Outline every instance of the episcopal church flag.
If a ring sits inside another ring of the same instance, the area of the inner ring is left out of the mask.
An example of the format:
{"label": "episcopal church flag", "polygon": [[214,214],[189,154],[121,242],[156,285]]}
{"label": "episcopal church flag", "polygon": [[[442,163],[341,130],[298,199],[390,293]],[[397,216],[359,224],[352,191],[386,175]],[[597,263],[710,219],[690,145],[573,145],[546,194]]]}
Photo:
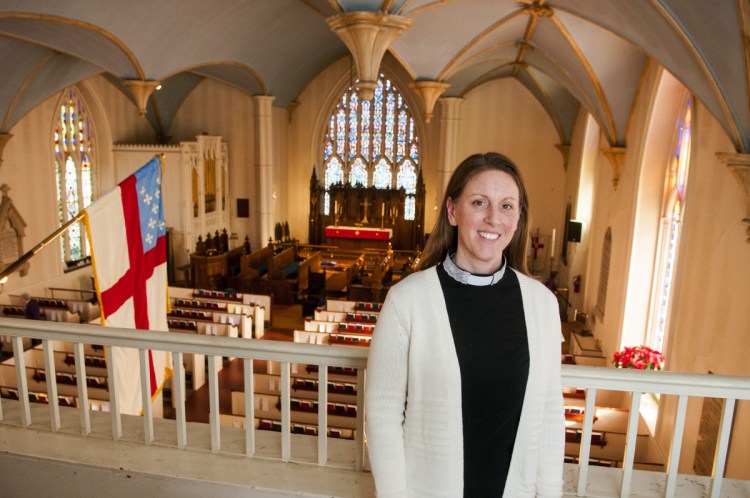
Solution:
{"label": "episcopal church flag", "polygon": [[[138,329],[167,331],[167,289],[166,234],[161,193],[162,164],[160,158],[154,158],[112,190],[86,208],[84,217],[90,244],[97,292],[100,304],[102,325]],[[116,382],[121,413],[139,415],[142,408],[138,354],[136,349],[116,347],[113,351],[116,370]],[[158,395],[169,373],[167,352],[149,351],[150,388],[152,400]],[[162,412],[155,406],[154,414]]]}

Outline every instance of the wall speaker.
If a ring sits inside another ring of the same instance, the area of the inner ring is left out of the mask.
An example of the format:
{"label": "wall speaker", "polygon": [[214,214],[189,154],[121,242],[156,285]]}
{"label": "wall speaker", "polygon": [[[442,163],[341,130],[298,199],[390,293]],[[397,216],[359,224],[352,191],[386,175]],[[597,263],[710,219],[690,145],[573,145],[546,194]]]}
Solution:
{"label": "wall speaker", "polygon": [[237,198],[237,218],[249,218],[249,199],[245,198]]}
{"label": "wall speaker", "polygon": [[567,242],[575,242],[577,243],[581,241],[582,229],[582,223],[577,221],[569,220],[567,228]]}

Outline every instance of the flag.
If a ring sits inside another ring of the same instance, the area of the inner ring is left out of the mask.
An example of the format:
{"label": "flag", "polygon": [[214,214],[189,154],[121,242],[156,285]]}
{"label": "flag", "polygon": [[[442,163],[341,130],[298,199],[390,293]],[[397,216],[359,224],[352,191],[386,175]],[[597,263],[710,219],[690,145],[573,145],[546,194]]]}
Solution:
{"label": "flag", "polygon": [[[102,325],[138,329],[167,331],[167,289],[166,232],[161,192],[162,163],[159,158],[154,158],[112,190],[97,200],[85,209],[84,218],[91,250],[97,294],[99,299]],[[115,347],[113,351],[116,368],[116,378],[109,381],[116,382],[121,413],[139,415],[142,411],[139,363],[137,349]],[[168,366],[168,353],[159,351],[149,351],[150,392],[152,401],[158,396],[165,381],[171,372]],[[162,414],[161,408],[155,405],[154,414]]]}

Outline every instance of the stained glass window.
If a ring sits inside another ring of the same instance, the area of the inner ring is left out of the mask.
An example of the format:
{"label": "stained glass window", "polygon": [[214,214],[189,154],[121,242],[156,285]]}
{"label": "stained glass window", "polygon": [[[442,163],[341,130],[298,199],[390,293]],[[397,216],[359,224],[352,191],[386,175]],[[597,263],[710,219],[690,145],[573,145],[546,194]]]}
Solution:
{"label": "stained glass window", "polygon": [[[344,182],[345,177],[350,185],[361,184],[366,187],[391,188],[410,185],[403,212],[406,217],[410,212],[414,220],[413,195],[416,191],[416,173],[420,158],[420,145],[412,112],[405,99],[391,80],[381,73],[372,100],[361,100],[354,87],[349,87],[340,98],[328,121],[323,147],[324,173],[326,193],[324,197],[324,213],[329,215],[330,199],[328,192],[331,185]],[[397,179],[397,185],[393,185],[393,171],[397,171],[404,179]],[[411,201],[412,208],[407,207]]]}
{"label": "stained glass window", "polygon": [[353,162],[350,167],[349,180],[350,185],[353,186],[361,185],[363,186],[367,185],[367,173],[364,162],[361,157],[357,157]]}
{"label": "stained glass window", "polygon": [[392,172],[389,163],[383,158],[381,158],[376,165],[374,169],[373,176],[373,186],[381,189],[390,188],[392,184]]}
{"label": "stained glass window", "polygon": [[[94,193],[93,184],[94,167],[92,163],[93,139],[90,121],[82,101],[73,88],[67,90],[59,108],[59,113],[56,117],[54,129],[55,169],[57,190],[58,220],[61,225],[69,221],[92,202]],[[70,227],[62,238],[62,261],[74,261],[89,256],[89,251],[85,237],[85,232],[80,223]]]}
{"label": "stained glass window", "polygon": [[658,262],[655,275],[655,289],[650,323],[649,346],[663,353],[668,325],[671,296],[679,238],[681,233],[685,201],[685,193],[691,145],[691,133],[692,107],[689,99],[684,107],[676,133],[672,155],[666,172],[664,206]]}
{"label": "stained glass window", "polygon": [[415,220],[415,199],[417,179],[416,169],[411,160],[406,159],[399,168],[397,175],[397,188],[403,188],[407,194],[406,197],[404,209],[404,220]]}

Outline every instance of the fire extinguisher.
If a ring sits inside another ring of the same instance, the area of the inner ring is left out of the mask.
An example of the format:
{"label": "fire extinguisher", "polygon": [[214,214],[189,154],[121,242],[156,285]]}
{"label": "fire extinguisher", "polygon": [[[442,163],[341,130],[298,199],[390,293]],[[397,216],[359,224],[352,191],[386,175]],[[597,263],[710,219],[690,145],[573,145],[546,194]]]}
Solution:
{"label": "fire extinguisher", "polygon": [[580,292],[580,290],[581,276],[580,275],[576,275],[573,279],[573,284],[575,294]]}

